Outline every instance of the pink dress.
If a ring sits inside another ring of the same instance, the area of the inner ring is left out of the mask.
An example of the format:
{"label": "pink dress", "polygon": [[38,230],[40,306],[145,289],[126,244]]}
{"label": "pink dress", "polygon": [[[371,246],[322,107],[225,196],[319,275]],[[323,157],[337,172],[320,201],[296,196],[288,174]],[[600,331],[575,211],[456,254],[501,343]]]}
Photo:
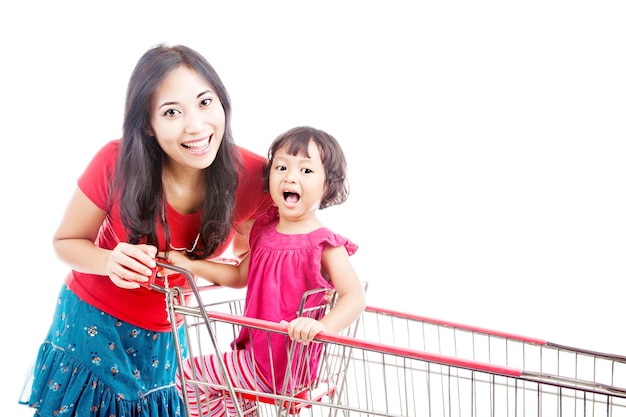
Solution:
{"label": "pink dress", "polygon": [[[356,244],[326,228],[320,228],[308,234],[282,234],[276,231],[278,220],[278,207],[272,206],[255,221],[250,232],[250,264],[244,315],[273,322],[290,321],[296,317],[302,295],[308,290],[320,288],[333,288],[332,284],[323,277],[321,271],[321,258],[324,248],[344,246],[350,255],[354,254],[358,248]],[[275,386],[275,392],[281,392],[287,365],[289,344],[285,335],[271,334],[271,360],[268,348],[267,332],[251,330],[244,328],[233,343],[233,347],[251,350],[256,364],[259,371],[271,385]],[[313,379],[317,372],[318,354],[313,353],[309,359],[312,374],[306,379]],[[307,305],[319,305],[324,302],[324,293],[321,292],[307,300]],[[292,379],[287,388],[307,381]],[[308,347],[319,350],[320,344],[310,343]],[[295,378],[296,370],[292,366],[292,378]]]}

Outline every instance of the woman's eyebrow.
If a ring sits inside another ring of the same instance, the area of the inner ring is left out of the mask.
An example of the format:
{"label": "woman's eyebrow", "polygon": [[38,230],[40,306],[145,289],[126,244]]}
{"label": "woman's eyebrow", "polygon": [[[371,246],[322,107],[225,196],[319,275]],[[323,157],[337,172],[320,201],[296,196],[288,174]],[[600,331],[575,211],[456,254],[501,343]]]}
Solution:
{"label": "woman's eyebrow", "polygon": [[[216,94],[212,89],[208,89],[206,90],[201,92],[195,97],[198,98],[199,98],[208,93],[215,94]],[[169,101],[162,103],[159,107],[159,109],[165,106],[179,104],[179,102],[175,101]]]}
{"label": "woman's eyebrow", "polygon": [[213,90],[209,88],[209,89],[206,90],[202,92],[197,95],[197,98],[199,98],[208,93],[215,94],[216,94]]}

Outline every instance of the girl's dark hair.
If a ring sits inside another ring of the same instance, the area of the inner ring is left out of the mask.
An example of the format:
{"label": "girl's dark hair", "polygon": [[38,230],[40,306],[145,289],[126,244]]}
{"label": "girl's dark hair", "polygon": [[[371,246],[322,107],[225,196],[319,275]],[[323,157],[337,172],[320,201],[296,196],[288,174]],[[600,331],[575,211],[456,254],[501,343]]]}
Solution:
{"label": "girl's dark hair", "polygon": [[151,103],[155,91],[172,71],[182,66],[192,69],[213,88],[219,98],[225,113],[225,132],[214,162],[204,170],[205,191],[198,245],[190,257],[196,259],[209,257],[228,237],[232,228],[235,195],[241,164],[240,155],[233,140],[230,123],[231,115],[231,103],[226,89],[217,73],[204,57],[192,49],[183,45],[170,46],[159,44],[146,51],[137,63],[129,81],[126,98],[121,146],[117,162],[111,198],[119,198],[121,218],[126,230],[129,243],[143,242],[157,246],[157,231],[160,223],[165,233],[165,248],[169,248],[170,236],[165,213],[166,204],[162,180],[162,170],[166,155],[154,137],[150,137]]}
{"label": "girl's dark hair", "polygon": [[334,137],[322,130],[307,126],[300,126],[291,129],[283,133],[274,140],[268,151],[268,159],[264,167],[264,176],[266,187],[266,192],[269,185],[269,175],[274,155],[278,149],[284,148],[289,155],[296,155],[301,152],[309,158],[308,149],[309,144],[312,140],[318,148],[326,177],[325,193],[318,209],[323,209],[333,205],[339,205],[346,201],[349,194],[349,184],[346,175],[347,165],[344,153],[338,142]]}

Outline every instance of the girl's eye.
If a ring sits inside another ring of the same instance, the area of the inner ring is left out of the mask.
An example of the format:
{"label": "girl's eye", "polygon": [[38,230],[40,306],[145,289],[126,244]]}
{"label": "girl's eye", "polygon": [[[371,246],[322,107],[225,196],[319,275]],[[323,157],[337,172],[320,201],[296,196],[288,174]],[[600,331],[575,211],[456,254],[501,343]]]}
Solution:
{"label": "girl's eye", "polygon": [[165,116],[172,117],[176,116],[178,114],[181,112],[175,109],[167,109],[164,113]]}
{"label": "girl's eye", "polygon": [[283,171],[287,169],[285,168],[287,167],[278,165],[277,167],[276,165],[276,170],[281,171]]}
{"label": "girl's eye", "polygon": [[200,105],[203,107],[207,107],[211,104],[212,100],[212,98],[205,98],[201,100]]}
{"label": "girl's eye", "polygon": [[308,174],[314,172],[311,169],[307,168],[303,168],[302,171],[303,173]]}

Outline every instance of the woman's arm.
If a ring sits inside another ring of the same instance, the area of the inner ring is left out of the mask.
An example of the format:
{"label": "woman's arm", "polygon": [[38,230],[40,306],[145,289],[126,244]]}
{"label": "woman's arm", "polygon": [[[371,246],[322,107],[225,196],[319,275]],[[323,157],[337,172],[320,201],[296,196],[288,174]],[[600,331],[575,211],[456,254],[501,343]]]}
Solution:
{"label": "woman's arm", "polygon": [[138,282],[145,282],[152,273],[151,269],[156,265],[154,258],[156,254],[156,247],[148,245],[133,245],[121,242],[112,251],[98,247],[94,244],[98,232],[106,216],[106,212],[98,207],[77,187],[67,206],[63,217],[53,237],[53,247],[58,257],[71,266],[74,270],[85,273],[108,276],[118,286],[124,288],[139,288]]}

